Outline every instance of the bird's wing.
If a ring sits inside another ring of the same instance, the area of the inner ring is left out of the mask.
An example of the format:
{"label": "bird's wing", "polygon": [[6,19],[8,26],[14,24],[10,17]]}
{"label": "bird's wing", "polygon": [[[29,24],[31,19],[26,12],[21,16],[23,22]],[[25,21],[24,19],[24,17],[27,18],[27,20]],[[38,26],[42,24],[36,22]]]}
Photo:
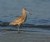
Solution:
{"label": "bird's wing", "polygon": [[21,16],[19,17],[13,21],[17,21],[15,22],[23,20],[23,17]]}
{"label": "bird's wing", "polygon": [[15,25],[23,22],[24,21],[24,17],[21,16],[19,17],[10,23],[11,25]]}
{"label": "bird's wing", "polygon": [[23,17],[21,16],[17,18],[13,21],[18,20]]}
{"label": "bird's wing", "polygon": [[18,18],[14,20],[14,22],[18,22],[16,23],[23,21],[24,19],[25,18],[21,16],[19,17]]}

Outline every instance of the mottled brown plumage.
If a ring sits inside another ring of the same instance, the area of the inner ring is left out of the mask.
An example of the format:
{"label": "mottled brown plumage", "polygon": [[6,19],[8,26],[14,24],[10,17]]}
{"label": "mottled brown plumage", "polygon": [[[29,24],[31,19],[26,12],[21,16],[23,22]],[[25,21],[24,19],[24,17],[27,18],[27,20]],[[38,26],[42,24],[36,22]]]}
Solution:
{"label": "mottled brown plumage", "polygon": [[18,17],[18,18],[11,22],[10,21],[10,25],[19,25],[23,24],[26,19],[26,11],[24,7],[22,10],[22,15]]}
{"label": "mottled brown plumage", "polygon": [[[18,18],[13,21],[11,21],[9,25],[16,25],[20,26],[22,24],[26,21],[27,13],[26,8],[23,8],[22,11],[22,15],[18,17]],[[18,30],[19,32],[19,27]]]}

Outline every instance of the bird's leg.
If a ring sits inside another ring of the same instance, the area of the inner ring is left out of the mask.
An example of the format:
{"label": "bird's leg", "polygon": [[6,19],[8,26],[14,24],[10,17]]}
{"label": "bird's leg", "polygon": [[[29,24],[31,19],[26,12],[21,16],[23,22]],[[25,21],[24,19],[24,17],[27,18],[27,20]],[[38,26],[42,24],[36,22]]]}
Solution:
{"label": "bird's leg", "polygon": [[20,33],[19,29],[20,27],[20,25],[18,25],[18,33]]}

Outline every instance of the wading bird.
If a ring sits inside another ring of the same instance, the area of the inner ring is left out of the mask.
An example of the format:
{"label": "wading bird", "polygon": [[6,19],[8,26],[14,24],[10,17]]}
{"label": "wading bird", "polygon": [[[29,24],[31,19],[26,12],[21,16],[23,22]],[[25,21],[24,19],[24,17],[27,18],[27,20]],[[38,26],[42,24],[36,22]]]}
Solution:
{"label": "wading bird", "polygon": [[17,25],[16,26],[18,25],[18,31],[19,33],[19,28],[23,23],[24,25],[25,20],[26,22],[27,17],[27,13],[30,13],[25,9],[27,8],[23,8],[21,14],[22,12],[22,15],[18,17],[18,18],[11,22],[10,23],[9,25],[15,25],[13,26]]}

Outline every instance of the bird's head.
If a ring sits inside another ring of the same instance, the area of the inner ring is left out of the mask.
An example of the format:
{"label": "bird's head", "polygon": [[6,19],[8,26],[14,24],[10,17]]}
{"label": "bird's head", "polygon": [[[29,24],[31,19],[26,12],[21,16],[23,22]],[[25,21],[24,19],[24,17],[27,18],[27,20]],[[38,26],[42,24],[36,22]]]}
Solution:
{"label": "bird's head", "polygon": [[32,15],[32,13],[28,11],[25,11],[29,14]]}
{"label": "bird's head", "polygon": [[25,10],[28,14],[32,15],[32,12],[31,14],[32,11],[28,11],[24,6],[23,10]]}

